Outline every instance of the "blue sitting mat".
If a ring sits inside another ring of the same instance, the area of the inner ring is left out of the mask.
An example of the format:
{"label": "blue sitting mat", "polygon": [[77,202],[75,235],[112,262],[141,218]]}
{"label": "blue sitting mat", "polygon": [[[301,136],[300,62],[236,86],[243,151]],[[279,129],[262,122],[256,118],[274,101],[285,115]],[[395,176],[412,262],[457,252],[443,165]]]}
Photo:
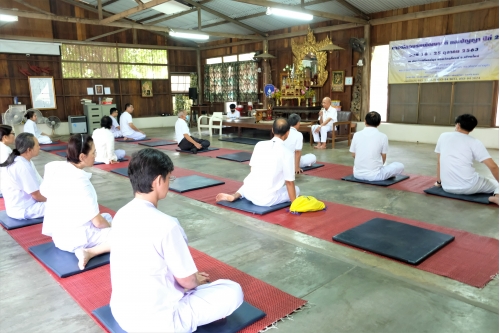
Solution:
{"label": "blue sitting mat", "polygon": [[259,139],[242,137],[234,137],[230,138],[222,138],[218,140],[228,142],[238,143],[250,145],[255,145],[259,142],[264,140]]}
{"label": "blue sitting mat", "polygon": [[3,196],[0,192],[0,198],[3,198]]}
{"label": "blue sitting mat", "polygon": [[282,203],[272,206],[258,206],[254,204],[245,198],[241,198],[232,202],[228,201],[220,201],[216,203],[218,204],[227,207],[255,214],[262,215],[290,206],[292,202],[286,202]]}
{"label": "blue sitting mat", "polygon": [[45,144],[39,143],[40,146],[49,145],[57,144],[61,142],[59,140],[55,140],[55,141],[50,142],[52,143]]}
{"label": "blue sitting mat", "polygon": [[120,142],[133,142],[148,141],[152,139],[146,137],[146,138],[139,140],[129,140],[131,139],[125,140],[125,138],[116,138],[115,141]]}
{"label": "blue sitting mat", "polygon": [[303,167],[301,168],[304,172],[307,171],[319,168],[325,166],[322,164],[316,164],[316,163],[309,166]]}
{"label": "blue sitting mat", "polygon": [[177,145],[177,142],[173,141],[163,140],[159,140],[161,141],[143,142],[139,143],[139,145],[142,145],[152,147],[168,145]]}
{"label": "blue sitting mat", "polygon": [[[210,151],[219,150],[219,148],[215,148],[209,147],[207,148],[202,150],[198,150],[197,153],[201,153]],[[194,153],[190,150],[183,150],[179,148],[177,148],[176,151],[185,153],[189,153],[193,154]]]}
{"label": "blue sitting mat", "polygon": [[78,266],[78,260],[74,253],[63,251],[55,247],[53,242],[52,242],[30,247],[29,250],[34,256],[57,275],[61,278],[67,277],[99,267],[110,263],[110,257],[109,253],[102,254],[91,259],[86,265],[84,270],[80,270]]}
{"label": "blue sitting mat", "polygon": [[42,223],[44,219],[43,217],[32,219],[24,219],[22,220],[10,218],[7,214],[5,209],[4,211],[0,211],[0,223],[5,229],[10,230],[20,228],[37,224]]}
{"label": "blue sitting mat", "polygon": [[124,168],[119,168],[111,170],[112,173],[115,173],[123,176],[128,177],[128,167],[122,167]]}
{"label": "blue sitting mat", "polygon": [[[56,152],[56,155],[63,157],[67,157],[67,153],[66,151],[62,151],[60,152]],[[119,159],[118,162],[122,162],[127,161],[129,160],[126,158],[122,158],[124,159]],[[101,165],[106,163],[100,162],[94,162],[94,165]]]}
{"label": "blue sitting mat", "polygon": [[358,226],[331,237],[336,241],[366,250],[381,255],[415,265],[419,264],[431,255],[449,243],[454,240],[454,236],[418,227],[403,223],[380,218],[375,218]]}
{"label": "blue sitting mat", "polygon": [[173,191],[181,193],[204,188],[225,184],[225,182],[217,180],[196,175],[180,177],[170,182],[169,189]]}
{"label": "blue sitting mat", "polygon": [[411,177],[404,175],[399,175],[385,180],[379,181],[373,181],[361,180],[354,177],[354,175],[348,175],[350,176],[343,177],[342,180],[344,180],[354,182],[363,183],[372,185],[385,186],[389,186],[397,183]]}
{"label": "blue sitting mat", "polygon": [[65,144],[63,145],[55,145],[41,146],[40,149],[47,152],[60,150],[64,150],[67,149],[67,145]]}
{"label": "blue sitting mat", "polygon": [[[219,320],[212,323],[197,327],[196,333],[235,333],[245,328],[266,316],[264,312],[244,301],[241,306],[237,309],[229,316],[224,319]],[[91,312],[110,333],[128,333],[122,329],[116,321],[113,316],[109,305],[106,305]]]}
{"label": "blue sitting mat", "polygon": [[461,194],[455,194],[447,192],[441,187],[434,186],[423,191],[426,192],[424,193],[445,197],[478,203],[486,204],[490,204],[489,197],[493,196],[493,193],[478,193],[469,195]]}
{"label": "blue sitting mat", "polygon": [[250,161],[252,154],[251,152],[237,152],[239,153],[234,153],[217,156],[217,158],[240,162]]}

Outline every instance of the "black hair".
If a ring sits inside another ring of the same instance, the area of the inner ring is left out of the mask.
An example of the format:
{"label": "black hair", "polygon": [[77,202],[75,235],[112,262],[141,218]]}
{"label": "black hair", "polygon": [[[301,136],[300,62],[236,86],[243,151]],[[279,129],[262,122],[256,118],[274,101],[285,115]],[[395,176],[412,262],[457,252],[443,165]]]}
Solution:
{"label": "black hair", "polygon": [[287,120],[291,128],[301,121],[301,117],[297,114],[295,113],[291,113],[293,114],[290,114]]}
{"label": "black hair", "polygon": [[11,134],[13,130],[12,126],[8,125],[1,124],[0,127],[0,141],[2,141],[3,137]]}
{"label": "black hair", "polygon": [[125,110],[127,110],[129,106],[133,106],[132,105],[131,103],[126,103],[124,109]]}
{"label": "black hair", "polygon": [[19,156],[24,153],[29,149],[33,149],[35,145],[35,138],[33,134],[25,132],[23,132],[16,137],[15,144],[16,147],[8,157],[4,163],[0,164],[0,167],[6,167],[14,163],[16,156]]}
{"label": "black hair", "polygon": [[455,124],[460,124],[461,129],[466,130],[464,131],[470,132],[477,126],[478,122],[475,116],[474,116],[470,114],[463,114],[458,116],[455,120]]}
{"label": "black hair", "polygon": [[134,153],[128,167],[128,174],[134,193],[142,193],[146,194],[152,192],[152,182],[160,175],[164,181],[168,174],[174,170],[174,165],[170,158],[165,154],[156,149],[150,148],[146,148]]}
{"label": "black hair", "polygon": [[235,109],[236,107],[236,105],[234,104],[230,104],[229,108],[230,106],[230,109]]}
{"label": "black hair", "polygon": [[371,111],[367,113],[365,117],[366,124],[373,127],[377,127],[380,125],[381,121],[381,117],[379,113],[375,111]]}
{"label": "black hair", "polygon": [[274,135],[284,136],[290,129],[290,126],[286,119],[280,117],[275,120],[273,124],[273,131]]}
{"label": "black hair", "polygon": [[80,162],[80,154],[82,153],[88,155],[92,146],[93,139],[90,135],[86,134],[76,134],[71,136],[68,143],[67,152],[67,161],[72,163],[79,164]]}
{"label": "black hair", "polygon": [[25,115],[26,118],[29,119],[30,119],[34,116],[35,112],[36,111],[28,111]]}
{"label": "black hair", "polygon": [[117,108],[113,107],[114,108],[110,108],[110,115],[116,111],[118,111]]}
{"label": "black hair", "polygon": [[107,129],[111,129],[112,125],[112,120],[110,116],[103,116],[101,120],[101,127],[103,127]]}

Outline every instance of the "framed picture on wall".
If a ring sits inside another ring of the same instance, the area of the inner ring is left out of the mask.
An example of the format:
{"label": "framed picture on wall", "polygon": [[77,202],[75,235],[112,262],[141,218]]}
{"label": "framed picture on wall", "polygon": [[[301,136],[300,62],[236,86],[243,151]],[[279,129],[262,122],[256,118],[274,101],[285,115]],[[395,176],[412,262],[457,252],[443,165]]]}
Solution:
{"label": "framed picture on wall", "polygon": [[104,94],[104,90],[103,85],[95,85],[95,94],[98,95],[102,95]]}
{"label": "framed picture on wall", "polygon": [[337,92],[344,92],[344,78],[345,72],[343,71],[332,71],[332,91]]}
{"label": "framed picture on wall", "polygon": [[152,80],[141,80],[141,85],[142,97],[153,97],[152,82]]}
{"label": "framed picture on wall", "polygon": [[353,85],[353,77],[345,77],[345,85]]}

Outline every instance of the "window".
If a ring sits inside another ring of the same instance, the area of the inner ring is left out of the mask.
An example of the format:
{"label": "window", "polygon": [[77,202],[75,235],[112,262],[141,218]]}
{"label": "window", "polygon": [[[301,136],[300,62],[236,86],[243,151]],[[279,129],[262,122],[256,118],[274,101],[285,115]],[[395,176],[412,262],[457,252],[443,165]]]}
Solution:
{"label": "window", "polygon": [[171,75],[171,91],[174,92],[182,92],[186,93],[189,92],[190,82],[190,75]]}
{"label": "window", "polygon": [[230,62],[234,62],[238,61],[238,57],[237,55],[233,55],[231,56],[227,56],[223,57],[223,62],[225,63]]}
{"label": "window", "polygon": [[62,70],[64,78],[120,78],[141,79],[145,78],[154,79],[168,79],[167,50],[125,48],[107,47],[100,47],[85,45],[78,45],[62,44]]}
{"label": "window", "polygon": [[376,111],[381,115],[381,119],[383,122],[387,121],[388,84],[388,74],[389,52],[389,45],[382,45],[380,46],[375,46],[373,49],[371,65],[370,88],[370,111]]}
{"label": "window", "polygon": [[216,58],[210,58],[206,60],[206,64],[213,64],[222,63],[222,57],[218,57]]}
{"label": "window", "polygon": [[243,54],[239,54],[238,57],[238,61],[249,61],[253,60],[254,56],[255,56],[255,52],[250,52],[252,53]]}
{"label": "window", "polygon": [[255,55],[255,52],[250,52],[252,53],[247,53],[243,54],[226,56],[222,57],[210,58],[206,59],[206,65],[222,63],[235,62],[240,61],[238,62],[248,61],[252,61]]}
{"label": "window", "polygon": [[172,96],[173,110],[173,114],[176,115],[180,111],[185,110],[189,110],[191,105],[190,103],[189,96],[186,95],[176,94]]}

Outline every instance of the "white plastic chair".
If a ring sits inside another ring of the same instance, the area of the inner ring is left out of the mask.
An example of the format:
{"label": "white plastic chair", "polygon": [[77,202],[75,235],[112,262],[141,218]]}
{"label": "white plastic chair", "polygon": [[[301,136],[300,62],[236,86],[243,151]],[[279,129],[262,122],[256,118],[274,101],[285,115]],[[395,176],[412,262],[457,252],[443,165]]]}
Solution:
{"label": "white plastic chair", "polygon": [[[201,137],[201,129],[204,128],[208,128],[209,130],[210,136],[212,136],[213,129],[218,129],[219,131],[219,136],[222,135],[222,130],[223,112],[214,112],[212,116],[208,117],[210,116],[203,115],[199,117],[197,122],[198,124],[198,129],[199,137]],[[208,125],[202,124],[201,125],[201,120],[206,117],[208,121]],[[218,124],[214,125],[214,120]]]}

